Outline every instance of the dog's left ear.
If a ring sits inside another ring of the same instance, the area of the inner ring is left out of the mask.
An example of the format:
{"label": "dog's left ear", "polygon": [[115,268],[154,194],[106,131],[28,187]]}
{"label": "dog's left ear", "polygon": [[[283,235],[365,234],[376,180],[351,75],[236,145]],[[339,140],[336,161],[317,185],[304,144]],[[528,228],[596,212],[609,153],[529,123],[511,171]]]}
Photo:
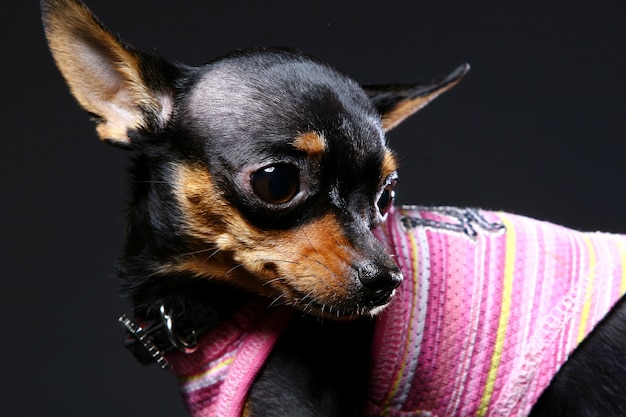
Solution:
{"label": "dog's left ear", "polygon": [[173,96],[167,77],[174,72],[174,66],[157,57],[140,52],[125,44],[105,28],[80,0],[41,0],[42,14],[46,35],[55,60],[71,91],[82,107],[95,117],[97,124],[97,132],[101,139],[121,147],[134,147],[131,138],[133,131],[154,130],[164,126],[171,115]]}
{"label": "dog's left ear", "polygon": [[421,109],[438,96],[456,85],[463,78],[470,68],[469,64],[463,64],[446,77],[434,80],[428,83],[424,83],[401,85],[382,85],[372,86],[370,85],[362,86],[368,96],[381,116],[384,131],[391,130],[404,120]]}

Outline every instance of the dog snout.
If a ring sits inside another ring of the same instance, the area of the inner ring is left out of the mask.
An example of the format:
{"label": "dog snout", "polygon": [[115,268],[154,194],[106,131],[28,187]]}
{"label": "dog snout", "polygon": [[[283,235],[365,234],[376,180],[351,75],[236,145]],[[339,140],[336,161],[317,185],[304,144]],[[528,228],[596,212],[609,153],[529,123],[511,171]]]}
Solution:
{"label": "dog snout", "polygon": [[371,307],[377,307],[385,305],[390,301],[394,294],[395,289],[399,286],[403,279],[401,271],[396,267],[389,267],[376,264],[372,262],[364,262],[356,267],[359,280],[363,286],[363,301]]}

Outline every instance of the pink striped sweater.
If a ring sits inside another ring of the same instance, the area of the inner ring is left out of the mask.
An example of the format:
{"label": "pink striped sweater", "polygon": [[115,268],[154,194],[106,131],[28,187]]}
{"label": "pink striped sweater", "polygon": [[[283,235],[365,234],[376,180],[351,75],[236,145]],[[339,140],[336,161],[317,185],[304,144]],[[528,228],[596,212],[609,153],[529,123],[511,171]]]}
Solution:
{"label": "pink striped sweater", "polygon": [[[365,415],[402,417],[415,415],[447,417],[488,416],[526,416],[536,400],[569,355],[626,291],[626,237],[601,233],[582,233],[548,223],[510,214],[469,209],[413,207],[393,210],[385,224],[375,234],[395,257],[406,278],[391,304],[378,319],[373,343],[370,387]],[[201,349],[191,355],[175,354],[169,357],[180,380],[182,393],[193,416],[239,416],[247,390],[287,322],[289,314],[280,309],[267,309],[262,304],[246,308],[233,320],[204,337]]]}

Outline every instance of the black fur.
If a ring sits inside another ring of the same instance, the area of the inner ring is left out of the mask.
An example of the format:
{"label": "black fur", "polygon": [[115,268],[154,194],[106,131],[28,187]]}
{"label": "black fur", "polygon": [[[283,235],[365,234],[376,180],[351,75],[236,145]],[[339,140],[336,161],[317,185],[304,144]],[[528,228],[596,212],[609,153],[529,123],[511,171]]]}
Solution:
{"label": "black fur", "polygon": [[580,417],[599,417],[626,416],[626,299],[622,299],[607,316],[580,345],[560,370],[534,406],[530,417],[552,417],[557,416]]}
{"label": "black fur", "polygon": [[301,417],[360,416],[364,404],[369,358],[370,336],[373,325],[373,321],[365,319],[355,322],[324,322],[308,317],[297,317],[290,325],[282,337],[248,394],[253,416],[275,417],[296,416]]}
{"label": "black fur", "polygon": [[[52,50],[74,93],[99,126],[125,122],[126,131],[109,126],[99,132],[102,139],[120,147],[133,150],[132,195],[128,213],[127,243],[118,268],[123,293],[132,299],[137,316],[150,318],[162,303],[191,319],[209,304],[224,320],[252,295],[207,273],[166,269],[199,250],[208,261],[220,249],[219,243],[204,240],[188,228],[176,183],[177,166],[193,167],[208,176],[215,187],[208,198],[233,209],[250,229],[282,234],[331,214],[357,257],[350,266],[351,295],[334,307],[342,314],[354,316],[386,303],[399,281],[399,270],[370,232],[383,219],[377,201],[395,179],[395,173],[382,170],[389,152],[384,134],[386,117],[391,117],[390,127],[421,107],[422,103],[401,117],[393,112],[400,104],[424,97],[424,104],[459,81],[468,69],[464,65],[449,76],[426,84],[375,86],[362,87],[328,65],[294,50],[264,49],[240,51],[198,67],[185,66],[134,50],[106,31],[78,0],[42,0],[43,17]],[[291,323],[251,388],[248,404],[253,416],[359,416],[364,404],[372,321],[366,319],[338,322],[298,315]],[[623,301],[571,356],[536,405],[531,416],[626,416],[626,305]],[[252,191],[249,180],[259,167],[285,165],[298,172],[298,193],[281,205],[265,201]],[[126,112],[120,115],[89,101],[92,95],[80,96],[82,84],[89,81],[72,71],[91,62],[103,64],[94,69],[108,74],[92,91],[106,90]],[[295,137],[308,131],[325,137],[324,149],[315,158],[293,145]],[[91,59],[82,60],[71,50],[73,42],[81,44]],[[228,250],[222,250],[219,259],[245,269]],[[207,215],[205,223],[220,226],[229,220]],[[120,62],[126,65],[127,72],[118,71]],[[273,269],[272,261],[265,261],[265,268]],[[126,95],[116,96],[119,87]]]}

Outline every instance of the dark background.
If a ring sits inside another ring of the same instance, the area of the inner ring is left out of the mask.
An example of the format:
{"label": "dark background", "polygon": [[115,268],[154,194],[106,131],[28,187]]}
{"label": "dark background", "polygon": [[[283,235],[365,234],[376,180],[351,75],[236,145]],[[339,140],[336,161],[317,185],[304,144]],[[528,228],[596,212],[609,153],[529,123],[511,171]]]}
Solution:
{"label": "dark background", "polygon": [[[89,5],[110,28],[132,44],[190,64],[199,64],[237,48],[266,45],[292,45],[330,62],[362,83],[404,82],[441,76],[465,61],[473,65],[467,79],[389,135],[402,160],[400,201],[406,203],[477,206],[511,211],[583,229],[626,232],[626,117],[626,4],[623,0],[586,2],[559,1],[491,2],[413,1],[295,2],[90,0]],[[2,181],[0,274],[1,414],[8,416],[184,416],[173,377],[158,369],[142,367],[123,349],[116,316],[131,309],[118,295],[112,273],[124,232],[125,175],[127,154],[97,141],[92,125],[71,98],[45,46],[36,0],[5,2],[0,6],[0,33],[2,86],[0,176]]]}

